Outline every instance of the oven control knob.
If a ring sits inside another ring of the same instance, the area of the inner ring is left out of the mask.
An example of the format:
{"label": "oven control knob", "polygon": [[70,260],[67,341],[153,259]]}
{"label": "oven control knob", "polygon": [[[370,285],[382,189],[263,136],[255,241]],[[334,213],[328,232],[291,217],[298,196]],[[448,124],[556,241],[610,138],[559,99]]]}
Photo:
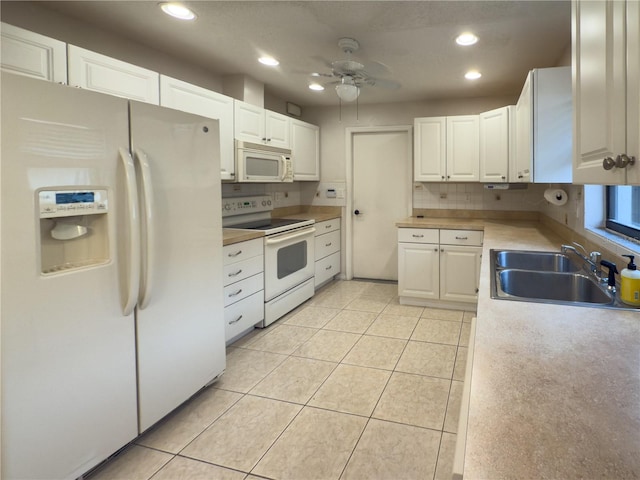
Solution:
{"label": "oven control knob", "polygon": [[267,205],[269,205],[269,207],[272,203],[271,199],[268,199],[267,201]]}
{"label": "oven control knob", "polygon": [[227,204],[224,205],[224,210],[228,210],[227,211],[231,210],[231,205],[227,203]]}

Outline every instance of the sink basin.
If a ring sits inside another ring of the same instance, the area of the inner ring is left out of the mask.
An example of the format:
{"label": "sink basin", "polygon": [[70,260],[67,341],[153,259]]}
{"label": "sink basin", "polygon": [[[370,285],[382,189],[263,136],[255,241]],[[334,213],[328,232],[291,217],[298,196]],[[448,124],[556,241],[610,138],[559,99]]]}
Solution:
{"label": "sink basin", "polygon": [[613,299],[606,290],[602,289],[595,281],[583,274],[575,273],[506,269],[498,272],[498,278],[500,289],[504,294],[529,299],[536,299],[542,301],[578,303],[599,304],[603,305],[612,303]]}
{"label": "sink basin", "polygon": [[575,263],[565,254],[554,252],[518,251],[503,250],[495,252],[495,262],[498,268],[507,268],[529,270],[559,272],[578,272],[581,267]]}

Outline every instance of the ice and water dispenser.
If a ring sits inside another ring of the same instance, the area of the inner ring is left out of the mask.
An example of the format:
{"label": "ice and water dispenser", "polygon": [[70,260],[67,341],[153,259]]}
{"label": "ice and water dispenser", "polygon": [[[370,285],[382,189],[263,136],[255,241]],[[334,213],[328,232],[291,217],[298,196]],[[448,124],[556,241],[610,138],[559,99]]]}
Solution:
{"label": "ice and water dispenser", "polygon": [[106,189],[92,189],[72,190],[62,189],[50,190],[46,189],[38,192],[41,259],[41,274],[52,274],[109,262],[108,225],[108,198]]}

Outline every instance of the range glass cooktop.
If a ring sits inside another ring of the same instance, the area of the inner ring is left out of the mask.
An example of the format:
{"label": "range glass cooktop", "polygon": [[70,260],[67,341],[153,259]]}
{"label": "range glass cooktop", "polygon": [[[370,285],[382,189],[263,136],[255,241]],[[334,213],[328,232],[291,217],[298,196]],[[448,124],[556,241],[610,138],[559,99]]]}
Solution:
{"label": "range glass cooktop", "polygon": [[271,219],[259,220],[245,223],[237,224],[233,225],[233,228],[244,229],[264,230],[265,231],[288,226],[293,225],[297,223],[306,222],[306,220],[296,219],[269,218]]}

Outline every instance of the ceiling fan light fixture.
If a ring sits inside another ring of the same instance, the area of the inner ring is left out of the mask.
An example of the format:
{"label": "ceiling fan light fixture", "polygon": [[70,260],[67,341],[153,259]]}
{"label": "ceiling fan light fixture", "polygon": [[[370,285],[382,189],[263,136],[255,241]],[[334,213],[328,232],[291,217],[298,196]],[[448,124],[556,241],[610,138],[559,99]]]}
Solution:
{"label": "ceiling fan light fixture", "polygon": [[465,78],[469,80],[476,80],[480,78],[481,78],[482,74],[479,72],[474,70],[470,70],[472,71],[468,71],[465,75]]}
{"label": "ceiling fan light fixture", "polygon": [[472,33],[470,32],[465,32],[461,34],[456,38],[456,43],[459,45],[464,46],[468,46],[473,45],[478,42],[478,37]]}
{"label": "ceiling fan light fixture", "polygon": [[315,91],[323,91],[325,87],[317,83],[311,83],[308,88]]}
{"label": "ceiling fan light fixture", "polygon": [[179,3],[173,2],[164,2],[159,4],[159,5],[163,12],[175,18],[182,20],[194,20],[198,17],[192,10],[185,6]]}
{"label": "ceiling fan light fixture", "polygon": [[335,89],[338,96],[342,101],[348,102],[355,101],[358,97],[360,92],[360,88],[356,85],[353,79],[349,77],[343,77],[340,84],[336,85]]}

